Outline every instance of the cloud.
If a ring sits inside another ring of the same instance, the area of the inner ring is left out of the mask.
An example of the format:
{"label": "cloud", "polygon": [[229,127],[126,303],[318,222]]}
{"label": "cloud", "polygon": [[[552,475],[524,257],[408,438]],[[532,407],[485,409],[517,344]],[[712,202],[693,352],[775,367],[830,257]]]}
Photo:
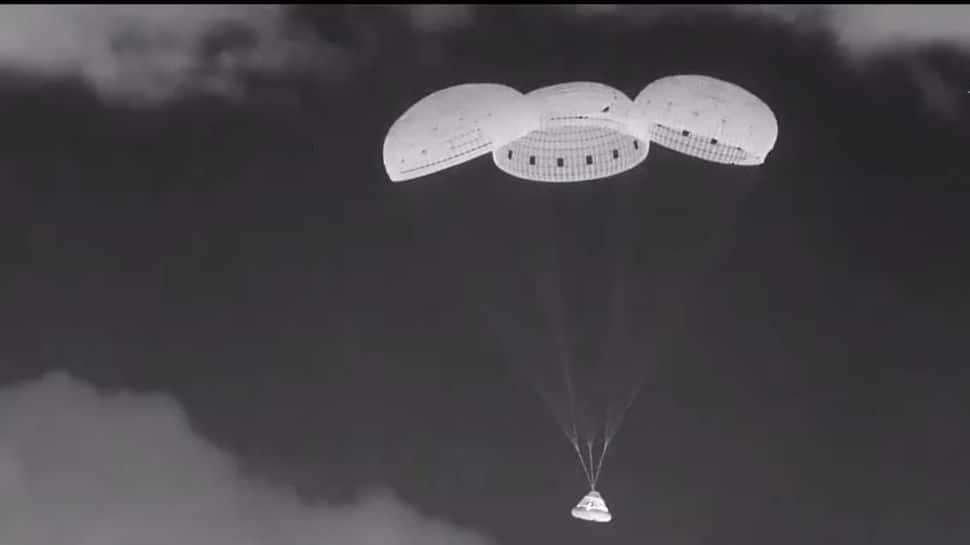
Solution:
{"label": "cloud", "polygon": [[831,29],[835,31],[841,42],[850,50],[857,53],[866,53],[929,44],[942,43],[970,49],[970,5],[840,5],[826,7],[827,15],[826,20]]}
{"label": "cloud", "polygon": [[430,32],[439,32],[448,31],[464,27],[471,24],[474,20],[474,6],[466,4],[416,4],[408,6],[402,6],[412,27],[419,31]]}
{"label": "cloud", "polygon": [[623,4],[607,4],[574,4],[568,8],[571,9],[578,15],[584,17],[588,16],[611,15],[616,13],[623,8]]}
{"label": "cloud", "polygon": [[661,4],[645,6],[633,6],[618,4],[589,5],[581,4],[565,8],[580,15],[612,15],[634,21],[648,21],[673,12],[722,9],[732,9],[740,12],[763,15],[783,22],[805,27],[824,27],[831,31],[848,52],[859,55],[865,55],[923,45],[940,43],[970,49],[970,5],[887,5],[869,4],[849,5],[799,4],[741,4],[709,5],[699,4],[687,5]]}
{"label": "cloud", "polygon": [[663,4],[636,6],[614,4],[592,5],[581,4],[563,8],[568,12],[584,18],[596,16],[609,17],[635,24],[649,24],[664,16],[680,13],[707,12],[729,9],[739,13],[763,17],[787,25],[796,32],[822,30],[829,33],[855,67],[863,74],[869,61],[876,57],[890,57],[899,60],[926,105],[938,114],[953,119],[959,117],[965,109],[966,86],[954,80],[965,79],[970,63],[963,63],[968,68],[944,70],[920,58],[922,51],[929,46],[945,46],[970,56],[970,5],[907,5],[739,4],[715,5],[699,4],[685,5]]}
{"label": "cloud", "polygon": [[957,74],[949,74],[919,57],[920,49],[929,46],[947,46],[970,55],[970,5],[864,5],[759,5],[737,6],[736,9],[760,13],[792,24],[797,28],[810,29],[823,28],[829,31],[852,60],[859,61],[858,67],[863,67],[866,61],[876,56],[890,55],[903,61],[903,66],[925,103],[939,115],[953,119],[959,117],[964,109],[965,87],[947,79],[962,77]]}
{"label": "cloud", "polygon": [[337,53],[295,29],[288,19],[285,7],[271,5],[0,5],[0,69],[54,78],[79,77],[107,99],[141,102],[156,102],[186,93],[212,93],[230,95],[240,90],[240,81],[248,73],[281,70],[312,58],[322,62]]}
{"label": "cloud", "polygon": [[165,395],[99,391],[64,374],[49,374],[37,380],[0,389],[0,543],[11,545],[315,545],[489,545],[484,537],[450,524],[426,518],[388,492],[377,489],[362,495],[356,502],[340,505],[306,502],[289,489],[245,477],[234,458],[194,433],[180,405]]}
{"label": "cloud", "polygon": [[888,56],[903,61],[904,68],[927,104],[938,113],[951,118],[958,115],[963,108],[960,95],[965,94],[965,87],[946,80],[965,78],[966,68],[947,74],[920,58],[921,51],[928,47],[943,46],[970,56],[970,5],[864,5],[736,5],[732,8],[742,12],[759,14],[791,25],[794,29],[811,31],[822,29],[830,33],[857,68],[864,68],[869,59]]}
{"label": "cloud", "polygon": [[[361,63],[366,63],[352,43],[334,43],[299,16],[300,9],[282,5],[199,5],[0,5],[0,71],[52,78],[76,78],[86,83],[106,100],[153,104],[189,94],[213,94],[231,97],[242,96],[252,75],[302,74],[341,81]],[[827,28],[847,50],[859,59],[877,53],[933,43],[943,43],[970,48],[970,5],[738,5],[732,9],[762,15],[791,24],[795,28]],[[389,10],[413,30],[429,35],[456,30],[476,24],[476,6],[465,4],[433,5],[418,4],[405,6],[348,8],[320,7],[313,16],[329,25],[347,25],[357,41],[370,45],[371,19],[379,20]],[[610,17],[640,23],[683,10],[724,10],[724,5],[674,5],[579,4],[562,8],[578,17]]]}
{"label": "cloud", "polygon": [[[35,77],[81,79],[107,101],[154,105],[183,95],[201,94],[237,97],[244,93],[247,76],[301,72],[338,80],[355,66],[354,52],[321,36],[302,21],[295,8],[281,5],[8,5],[0,6],[0,70]],[[411,29],[430,34],[461,28],[474,22],[475,8],[470,5],[416,5],[392,7]],[[338,23],[346,18],[348,10],[330,6],[319,8],[317,17]],[[377,17],[388,8],[359,9],[365,17]]]}

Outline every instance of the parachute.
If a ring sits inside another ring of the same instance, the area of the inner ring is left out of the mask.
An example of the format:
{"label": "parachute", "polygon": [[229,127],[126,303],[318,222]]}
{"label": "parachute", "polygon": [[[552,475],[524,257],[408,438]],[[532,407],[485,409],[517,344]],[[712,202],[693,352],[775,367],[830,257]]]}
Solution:
{"label": "parachute", "polygon": [[576,182],[603,179],[632,169],[645,159],[649,148],[649,134],[647,126],[631,118],[634,103],[621,92],[605,85],[591,82],[572,82],[541,88],[527,94],[531,107],[539,116],[540,128],[493,151],[493,160],[497,167],[510,175],[526,180],[546,182]]}
{"label": "parachute", "polygon": [[[753,166],[762,164],[778,139],[778,123],[770,108],[756,96],[738,86],[708,76],[681,75],[662,78],[646,86],[633,101],[617,89],[595,82],[573,82],[548,86],[523,94],[508,86],[485,83],[453,86],[424,97],[392,124],[384,143],[384,166],[392,182],[410,180],[453,167],[489,153],[496,168],[520,180],[555,184],[601,180],[631,171],[646,159],[651,142],[692,157],[720,164]],[[613,518],[597,488],[605,456],[627,412],[645,382],[645,365],[624,353],[609,353],[611,342],[605,342],[607,353],[599,358],[577,358],[563,322],[565,313],[563,291],[557,272],[566,269],[555,256],[551,282],[541,278],[536,282],[557,352],[549,357],[522,358],[541,397],[551,408],[577,456],[590,490],[570,512],[576,519],[607,523]],[[625,299],[619,263],[609,304],[607,333],[611,338],[624,332],[620,311]],[[492,323],[508,345],[523,345],[503,323],[508,320],[496,319]],[[582,368],[580,359],[587,363],[631,361],[625,368],[619,364],[608,369]],[[546,236],[539,250],[555,252],[556,245]],[[626,195],[616,191],[617,204],[622,205]],[[540,229],[552,223],[542,219]]]}
{"label": "parachute", "polygon": [[383,157],[386,172],[392,181],[400,182],[432,174],[461,164],[491,152],[498,146],[538,129],[538,118],[521,93],[507,86],[496,84],[464,84],[447,88],[427,96],[408,109],[390,128],[384,142]]}
{"label": "parachute", "polygon": [[639,94],[634,101],[639,115],[650,125],[650,138],[657,144],[690,156],[717,163],[739,165],[761,165],[776,142],[778,134],[777,120],[769,107],[757,97],[739,86],[710,77],[697,75],[677,75],[659,79],[648,85]]}

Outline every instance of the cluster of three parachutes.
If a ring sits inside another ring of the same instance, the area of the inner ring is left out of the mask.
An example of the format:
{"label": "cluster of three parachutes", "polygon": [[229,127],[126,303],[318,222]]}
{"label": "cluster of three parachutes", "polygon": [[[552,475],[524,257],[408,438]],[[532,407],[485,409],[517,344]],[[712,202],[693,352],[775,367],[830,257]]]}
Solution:
{"label": "cluster of three parachutes", "polygon": [[[648,85],[631,101],[623,92],[599,83],[577,82],[552,85],[524,94],[508,86],[496,84],[463,84],[443,89],[420,100],[396,120],[389,130],[384,143],[383,156],[386,172],[393,182],[406,181],[442,171],[490,153],[495,165],[507,174],[523,180],[554,183],[591,181],[611,177],[637,167],[647,156],[651,143],[706,161],[730,165],[760,166],[774,146],[778,135],[778,123],[770,108],[755,95],[736,85],[707,76],[679,75],[662,78]],[[596,487],[605,454],[638,387],[632,384],[631,394],[604,415],[601,433],[586,422],[580,426],[574,413],[560,422],[579,459],[591,490],[571,512],[578,519],[607,523],[612,517]],[[593,442],[601,435],[602,447],[598,462],[593,457]],[[566,388],[572,389],[568,372]]]}
{"label": "cluster of three parachutes", "polygon": [[623,92],[599,83],[579,82],[551,85],[525,94],[501,84],[461,84],[438,91],[417,102],[393,123],[384,141],[384,166],[391,181],[399,182],[429,175],[491,153],[496,166],[513,176],[527,180],[549,182],[573,182],[600,179],[627,171],[645,160],[650,141],[694,157],[725,164],[761,165],[777,140],[778,126],[772,111],[758,98],[739,86],[706,76],[689,75],[664,77],[646,86],[632,102]]}

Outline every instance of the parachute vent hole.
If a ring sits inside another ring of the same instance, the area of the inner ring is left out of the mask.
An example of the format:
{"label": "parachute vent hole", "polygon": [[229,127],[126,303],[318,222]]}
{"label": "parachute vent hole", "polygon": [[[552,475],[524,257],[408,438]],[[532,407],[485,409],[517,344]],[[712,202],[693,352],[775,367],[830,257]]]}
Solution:
{"label": "parachute vent hole", "polygon": [[559,167],[563,167],[564,165],[564,159],[562,158],[557,158],[557,166]]}
{"label": "parachute vent hole", "polygon": [[619,152],[617,149],[613,149],[612,152],[613,159],[618,159],[619,157]]}
{"label": "parachute vent hole", "polygon": [[513,150],[508,150],[508,159],[511,160],[513,156]]}
{"label": "parachute vent hole", "polygon": [[682,132],[682,136],[686,137],[690,136],[690,131],[686,130],[683,130]]}
{"label": "parachute vent hole", "polygon": [[639,149],[639,142],[636,140],[634,140],[633,143],[633,145],[635,149]]}
{"label": "parachute vent hole", "polygon": [[535,165],[536,161],[536,157],[534,155],[529,157],[529,164],[531,165]]}
{"label": "parachute vent hole", "polygon": [[712,145],[716,145],[718,142],[719,141],[715,138],[712,138],[710,142]]}
{"label": "parachute vent hole", "polygon": [[605,113],[609,111],[610,107],[609,105],[605,107],[600,111],[603,113]]}
{"label": "parachute vent hole", "polygon": [[586,164],[588,165],[592,165],[593,163],[593,159],[591,155],[586,155]]}

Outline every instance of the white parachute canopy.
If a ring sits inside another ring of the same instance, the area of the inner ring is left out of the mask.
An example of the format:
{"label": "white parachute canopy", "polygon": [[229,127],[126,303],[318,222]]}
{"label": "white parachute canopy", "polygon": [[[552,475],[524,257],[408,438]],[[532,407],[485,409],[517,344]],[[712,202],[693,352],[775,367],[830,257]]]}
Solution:
{"label": "white parachute canopy", "polygon": [[774,146],[778,136],[778,123],[772,110],[755,95],[734,84],[703,75],[676,75],[659,79],[646,86],[635,99],[634,103],[639,115],[650,127],[651,138],[655,143],[687,155],[718,163],[740,165],[761,165]]}
{"label": "white parachute canopy", "polygon": [[383,153],[384,166],[390,179],[395,182],[405,181],[434,173],[471,160],[491,152],[496,148],[539,128],[539,118],[522,93],[508,86],[498,84],[481,83],[457,85],[438,91],[421,99],[397,119],[390,128],[384,142]]}
{"label": "white parachute canopy", "polygon": [[596,490],[592,490],[586,494],[572,510],[570,514],[575,518],[587,521],[604,523],[612,521],[612,517],[602,496]]}
{"label": "white parachute canopy", "polygon": [[508,86],[490,83],[475,83],[452,86],[428,95],[409,108],[391,126],[384,141],[383,158],[387,174],[394,183],[432,174],[491,153],[496,167],[520,179],[544,182],[581,182],[611,177],[636,167],[646,158],[650,141],[691,156],[723,164],[762,165],[778,138],[778,123],[771,109],[759,98],[737,85],[703,75],[677,75],[661,78],[646,86],[633,102],[618,89],[596,82],[571,82],[542,87],[525,95]]}
{"label": "white parachute canopy", "polygon": [[649,145],[649,127],[632,116],[634,111],[633,102],[622,92],[606,85],[593,82],[571,82],[540,88],[527,94],[531,109],[538,115],[540,125],[538,129],[493,151],[493,161],[499,169],[517,178],[543,182],[576,182],[596,180],[613,176],[634,168],[646,158]]}

